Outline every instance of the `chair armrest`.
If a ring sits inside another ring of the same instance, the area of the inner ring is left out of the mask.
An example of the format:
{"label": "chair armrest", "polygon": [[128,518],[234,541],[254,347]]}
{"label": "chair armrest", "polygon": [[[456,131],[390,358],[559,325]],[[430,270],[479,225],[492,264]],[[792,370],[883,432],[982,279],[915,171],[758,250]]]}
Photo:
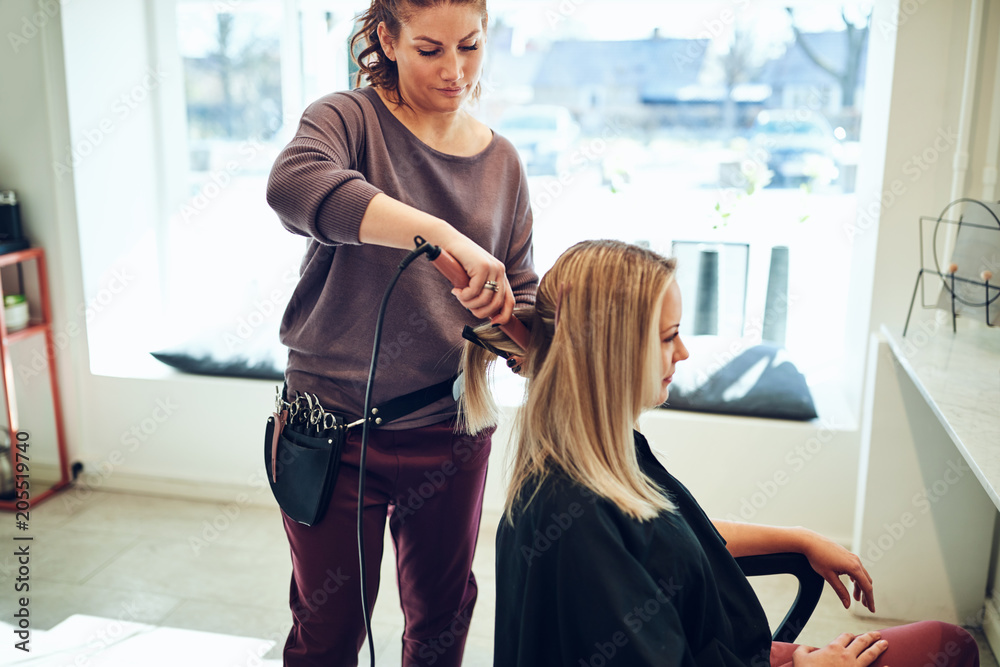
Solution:
{"label": "chair armrest", "polygon": [[747,577],[764,575],[791,574],[798,580],[798,592],[790,609],[773,634],[773,641],[793,643],[817,605],[823,590],[824,580],[810,565],[808,560],[802,553],[776,553],[741,557],[734,559]]}

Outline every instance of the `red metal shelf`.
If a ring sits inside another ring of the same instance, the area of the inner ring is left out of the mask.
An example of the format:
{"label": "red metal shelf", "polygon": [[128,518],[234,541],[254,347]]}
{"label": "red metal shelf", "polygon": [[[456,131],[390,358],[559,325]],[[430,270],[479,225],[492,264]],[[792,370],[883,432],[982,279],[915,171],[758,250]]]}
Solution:
{"label": "red metal shelf", "polygon": [[14,265],[26,261],[39,259],[44,261],[44,250],[41,248],[29,248],[24,250],[8,253],[0,254],[0,267]]}
{"label": "red metal shelf", "polygon": [[[7,332],[3,308],[0,308],[0,356],[7,422],[10,427],[10,446],[11,469],[16,470],[17,441],[16,435],[20,428],[14,382],[15,377],[8,346],[12,343],[38,335],[44,336],[59,458],[59,478],[47,489],[39,493],[36,487],[32,489],[30,502],[33,506],[69,485],[71,481],[64,433],[55,359],[55,348],[52,331],[52,319],[44,252],[43,248],[30,248],[25,250],[0,255],[0,267],[16,265],[23,262],[33,261],[37,275],[41,304],[41,320],[33,319],[28,327],[14,332]],[[16,511],[16,500],[0,500],[0,510]],[[0,275],[0,295],[3,291],[2,279]]]}
{"label": "red metal shelf", "polygon": [[13,332],[9,332],[1,339],[7,344],[16,342],[39,334],[43,334],[47,332],[50,326],[46,323],[33,323],[22,329]]}

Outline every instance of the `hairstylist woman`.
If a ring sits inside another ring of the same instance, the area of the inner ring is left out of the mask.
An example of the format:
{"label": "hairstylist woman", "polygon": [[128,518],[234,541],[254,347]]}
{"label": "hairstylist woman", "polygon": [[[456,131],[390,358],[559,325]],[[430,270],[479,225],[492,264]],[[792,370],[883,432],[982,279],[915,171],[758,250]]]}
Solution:
{"label": "hairstylist woman", "polygon": [[[299,281],[281,325],[281,341],[290,349],[286,377],[288,394],[316,393],[325,409],[355,419],[361,416],[378,304],[394,271],[417,235],[453,254],[469,275],[469,287],[456,291],[425,259],[413,262],[396,287],[385,318],[373,406],[447,380],[457,372],[462,326],[498,314],[504,322],[516,302],[531,304],[538,279],[532,267],[531,220],[526,181],[513,146],[467,113],[462,105],[478,95],[487,26],[485,0],[373,0],[353,41],[367,44],[359,60],[370,87],[324,96],[306,109],[295,137],[276,160],[269,183],[268,201],[289,231],[309,238]],[[374,606],[386,517],[391,527],[404,617],[403,665],[459,666],[478,587],[470,570],[477,538],[491,432],[471,437],[454,434],[456,404],[450,395],[370,432],[364,526],[369,602]],[[294,623],[283,653],[288,667],[355,665],[364,639],[356,531],[360,428],[349,430],[329,509],[318,525],[307,527],[283,517],[292,555],[291,606]]]}
{"label": "hairstylist woman", "polygon": [[[847,575],[854,581],[854,597],[874,612],[871,579],[856,556],[812,531],[710,521],[686,488],[656,461],[645,438],[633,429],[642,411],[665,402],[676,364],[689,357],[679,334],[682,304],[672,262],[644,249],[609,240],[580,243],[563,254],[539,284],[526,363],[527,395],[515,434],[517,444],[504,519],[497,534],[496,667],[626,665],[633,667],[794,665],[798,667],[891,665],[895,667],[978,666],[977,643],[960,627],[928,621],[855,636],[844,634],[822,649],[772,642],[765,613],[733,556],[791,551],[803,553],[848,606],[851,597],[838,576]],[[483,331],[484,340],[507,352],[515,349],[496,331]],[[468,356],[468,374],[481,373],[483,355]],[[472,425],[483,417],[477,407],[467,414]]]}

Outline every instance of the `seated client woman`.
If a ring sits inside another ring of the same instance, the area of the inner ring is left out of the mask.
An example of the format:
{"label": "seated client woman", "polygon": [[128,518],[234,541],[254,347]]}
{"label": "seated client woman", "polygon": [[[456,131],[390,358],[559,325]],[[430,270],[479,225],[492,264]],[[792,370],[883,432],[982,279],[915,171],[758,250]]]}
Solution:
{"label": "seated client woman", "polygon": [[[891,665],[895,667],[978,665],[978,647],[970,635],[959,627],[931,621],[860,634],[842,634],[825,647],[772,643],[766,616],[734,557],[788,551],[803,553],[849,607],[851,596],[839,577],[845,574],[853,583],[854,598],[874,612],[872,581],[858,557],[817,533],[801,528],[781,528],[710,520],[685,487],[660,464],[635,426],[641,412],[665,402],[675,365],[689,356],[679,334],[682,298],[674,278],[675,263],[645,249],[613,241],[587,241],[568,249],[541,281],[533,310],[519,313],[531,330],[529,350],[522,350],[489,325],[476,330],[483,342],[498,350],[523,356],[523,374],[528,378],[527,395],[514,428],[515,451],[506,508],[497,536],[495,665],[565,667],[709,665]],[[475,432],[495,422],[495,411],[483,376],[493,354],[471,344],[465,351],[466,387],[462,408],[465,430]],[[739,475],[720,462],[720,474]]]}

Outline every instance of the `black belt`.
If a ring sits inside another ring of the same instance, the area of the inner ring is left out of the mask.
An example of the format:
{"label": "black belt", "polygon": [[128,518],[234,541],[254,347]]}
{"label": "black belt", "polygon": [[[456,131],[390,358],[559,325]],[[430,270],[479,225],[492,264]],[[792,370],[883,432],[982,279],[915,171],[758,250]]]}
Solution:
{"label": "black belt", "polygon": [[[452,396],[454,383],[457,379],[457,375],[432,386],[423,388],[399,397],[390,400],[382,405],[371,409],[371,414],[367,416],[367,420],[376,426],[385,424],[412,413],[436,402],[447,396]],[[346,429],[363,424],[366,418],[363,417],[346,425]]]}
{"label": "black belt", "polygon": [[[437,384],[417,390],[391,400],[379,406],[372,408],[370,415],[348,422],[349,417],[340,413],[325,410],[314,397],[300,395],[292,402],[287,401],[287,384],[277,398],[275,416],[280,415],[284,411],[288,418],[288,424],[294,428],[300,424],[308,431],[310,424],[317,434],[333,429],[347,429],[364,424],[366,420],[374,426],[380,426],[417,411],[442,399],[453,394],[453,388],[457,375]],[[315,411],[320,416],[315,420],[310,420],[308,414],[300,418],[299,414]]]}

